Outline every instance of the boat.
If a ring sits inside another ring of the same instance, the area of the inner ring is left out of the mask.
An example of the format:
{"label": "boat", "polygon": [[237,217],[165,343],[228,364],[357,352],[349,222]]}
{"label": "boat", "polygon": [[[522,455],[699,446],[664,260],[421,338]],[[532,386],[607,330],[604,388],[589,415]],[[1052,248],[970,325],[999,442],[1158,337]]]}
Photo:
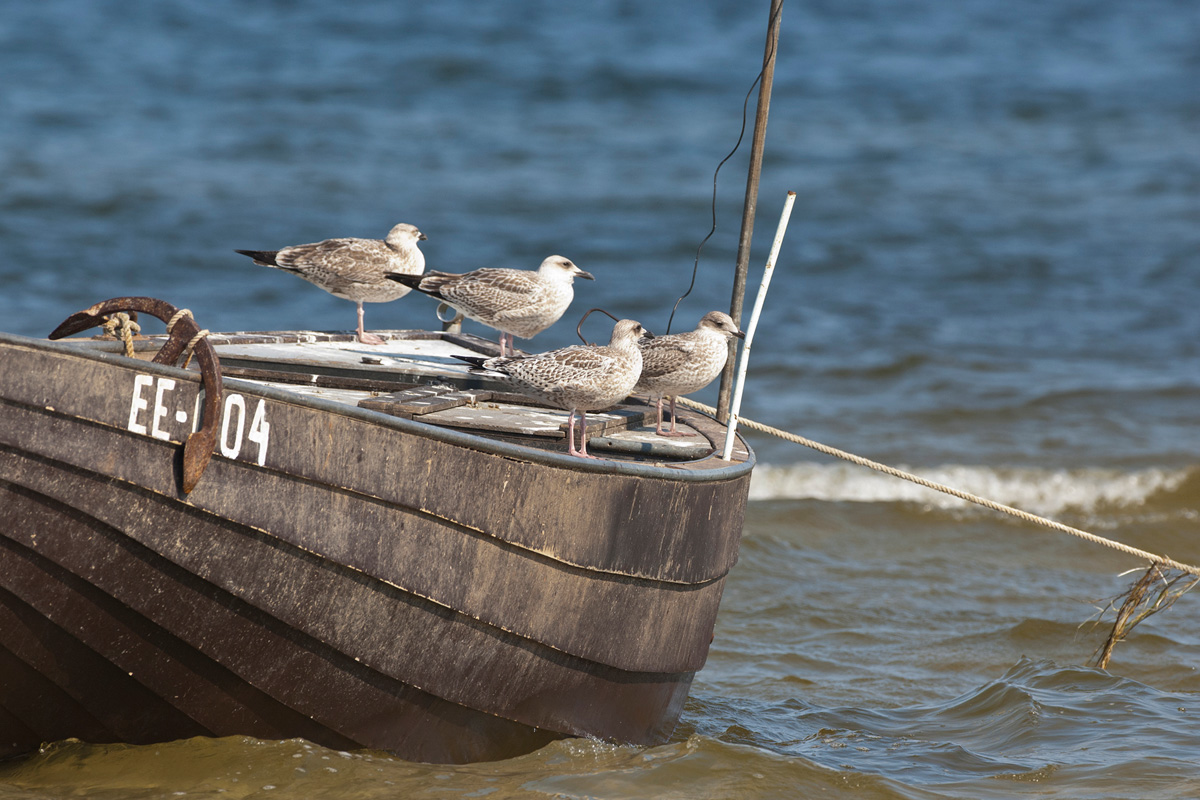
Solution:
{"label": "boat", "polygon": [[[539,406],[468,367],[460,357],[498,354],[494,343],[457,331],[375,331],[384,344],[362,345],[351,334],[305,331],[210,334],[186,310],[155,298],[121,296],[77,312],[44,337],[0,332],[0,758],[19,756],[61,739],[149,744],[200,736],[299,737],[330,748],[379,750],[419,763],[461,763],[517,757],[568,736],[647,746],[666,742],[680,717],[691,683],[705,663],[726,578],[737,559],[755,454],[717,418],[736,420],[732,358],[725,368],[716,418],[681,409],[678,423],[695,438],[669,441],[654,435],[654,407],[639,397],[588,417],[588,449],[604,458],[587,461],[565,453],[566,412]],[[782,3],[772,0],[730,310],[735,323],[741,315]],[[162,335],[135,334],[148,316],[166,323]]]}
{"label": "boat", "polygon": [[[588,418],[594,462],[565,454],[565,411],[540,407],[471,371],[456,355],[495,354],[495,343],[455,331],[380,331],[385,345],[361,345],[351,335],[309,331],[209,334],[186,311],[154,298],[113,298],[73,315],[46,338],[0,333],[0,757],[18,756],[62,738],[143,744],[200,736],[300,737],[332,749],[379,749],[416,762],[457,763],[509,758],[568,736],[651,746],[668,740],[710,645],[723,587],[736,558],[755,455],[740,438],[729,461],[717,457],[727,429],[713,418],[681,410],[680,422],[697,434],[694,445],[653,436],[653,406],[638,398]],[[168,324],[165,335],[134,336],[128,323],[152,316]],[[101,322],[113,333],[92,335]]]}

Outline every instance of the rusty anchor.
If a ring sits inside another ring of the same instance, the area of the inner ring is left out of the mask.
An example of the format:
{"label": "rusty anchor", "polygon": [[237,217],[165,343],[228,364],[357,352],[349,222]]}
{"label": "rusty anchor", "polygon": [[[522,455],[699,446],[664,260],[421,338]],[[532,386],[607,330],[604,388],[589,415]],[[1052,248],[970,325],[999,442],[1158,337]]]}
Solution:
{"label": "rusty anchor", "polygon": [[121,297],[100,302],[67,318],[49,335],[49,339],[56,340],[106,323],[110,317],[119,313],[139,312],[151,315],[168,324],[169,338],[153,359],[154,363],[172,366],[190,349],[196,356],[200,369],[204,394],[203,423],[200,429],[188,435],[183,447],[182,489],[185,494],[193,490],[209,462],[215,447],[223,395],[221,368],[215,352],[188,311],[179,309],[164,301],[149,297]]}

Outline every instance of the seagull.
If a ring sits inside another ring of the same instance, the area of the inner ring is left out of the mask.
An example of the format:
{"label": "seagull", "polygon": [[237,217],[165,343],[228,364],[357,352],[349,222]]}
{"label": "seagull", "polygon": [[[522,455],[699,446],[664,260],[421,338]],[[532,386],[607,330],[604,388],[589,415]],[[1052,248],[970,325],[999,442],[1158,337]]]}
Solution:
{"label": "seagull", "polygon": [[[676,430],[675,406],[676,396],[689,394],[705,387],[722,372],[729,350],[728,341],[733,337],[744,338],[745,334],[740,330],[728,314],[712,310],[703,316],[695,330],[639,341],[643,360],[642,371],[634,392],[657,395],[657,413],[656,434],[664,436],[694,436],[695,434]],[[670,396],[671,425],[669,432],[662,429],[664,396]]]}
{"label": "seagull", "polygon": [[356,302],[358,318],[356,339],[363,344],[383,344],[382,338],[364,331],[364,302],[389,302],[408,294],[410,288],[385,278],[389,274],[421,275],[425,268],[425,260],[417,242],[428,239],[416,226],[401,222],[391,229],[385,240],[354,238],[335,238],[314,243],[289,246],[276,251],[234,250],[252,258],[256,264],[291,272],[337,297]]}
{"label": "seagull", "polygon": [[[596,459],[586,451],[586,411],[607,408],[628,397],[637,382],[642,366],[642,355],[638,345],[639,338],[653,339],[653,335],[634,320],[622,319],[615,324],[608,346],[578,345],[527,356],[485,358],[466,356],[456,357],[473,365],[471,372],[487,372],[522,393],[569,411],[568,424],[568,453],[575,457]],[[574,420],[579,411],[581,431],[579,449],[575,449]]]}
{"label": "seagull", "polygon": [[513,336],[529,339],[549,327],[561,317],[573,299],[573,279],[578,277],[593,281],[595,277],[562,256],[552,255],[543,261],[537,271],[509,269],[485,268],[462,274],[431,271],[423,275],[388,275],[390,279],[441,301],[461,312],[465,316],[500,331],[500,356],[506,356],[506,340],[509,354],[514,351]]}

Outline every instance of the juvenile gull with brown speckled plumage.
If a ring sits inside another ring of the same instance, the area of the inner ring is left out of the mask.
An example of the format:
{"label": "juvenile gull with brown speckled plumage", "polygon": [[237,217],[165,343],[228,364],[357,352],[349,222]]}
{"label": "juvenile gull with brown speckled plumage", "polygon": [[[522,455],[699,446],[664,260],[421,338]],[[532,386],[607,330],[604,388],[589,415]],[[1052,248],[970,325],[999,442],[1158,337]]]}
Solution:
{"label": "juvenile gull with brown speckled plumage", "polygon": [[[729,350],[728,340],[733,337],[744,338],[744,333],[740,331],[729,315],[719,311],[711,311],[704,315],[695,330],[678,334],[670,334],[639,342],[643,360],[642,372],[633,392],[657,395],[657,414],[656,433],[665,436],[691,436],[695,435],[676,430],[675,407],[676,397],[700,390],[706,386],[720,374],[726,362]],[[669,431],[662,431],[664,397],[670,397],[671,426]]]}
{"label": "juvenile gull with brown speckled plumage", "polygon": [[339,238],[286,247],[276,251],[235,250],[250,257],[255,263],[291,272],[337,297],[353,301],[357,307],[357,340],[363,343],[380,345],[384,340],[364,330],[363,302],[388,302],[409,294],[410,288],[387,278],[388,274],[420,275],[425,270],[425,259],[418,247],[418,242],[427,238],[413,224],[401,223],[393,227],[385,240],[354,238]]}
{"label": "juvenile gull with brown speckled plumage", "polygon": [[[584,458],[596,458],[586,452],[586,411],[608,408],[628,397],[637,382],[642,366],[642,354],[638,344],[640,338],[654,338],[638,322],[626,319],[616,323],[608,346],[577,345],[528,356],[483,358],[462,356],[457,357],[474,365],[473,371],[487,371],[519,392],[570,411],[568,422],[568,454]],[[575,449],[574,418],[578,410],[581,422],[581,441],[579,449]]]}
{"label": "juvenile gull with brown speckled plumage", "polygon": [[579,268],[566,258],[555,255],[545,259],[537,271],[491,268],[485,268],[462,274],[433,271],[418,277],[394,275],[391,279],[437,299],[458,310],[465,316],[500,331],[500,355],[506,355],[505,343],[512,352],[514,336],[527,339],[547,328],[560,318],[573,300],[573,280],[577,277],[593,280],[593,276]]}

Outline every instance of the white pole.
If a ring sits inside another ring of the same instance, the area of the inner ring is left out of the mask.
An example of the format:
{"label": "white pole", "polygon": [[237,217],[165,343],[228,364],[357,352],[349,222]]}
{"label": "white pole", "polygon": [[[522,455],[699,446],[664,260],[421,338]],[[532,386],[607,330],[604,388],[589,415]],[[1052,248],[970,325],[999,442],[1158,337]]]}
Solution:
{"label": "white pole", "polygon": [[731,457],[750,352],[756,327],[758,322],[791,213],[796,195],[795,191],[789,191],[785,203],[770,254],[751,316],[745,332],[733,398],[731,404],[726,437],[721,458],[728,461]]}

